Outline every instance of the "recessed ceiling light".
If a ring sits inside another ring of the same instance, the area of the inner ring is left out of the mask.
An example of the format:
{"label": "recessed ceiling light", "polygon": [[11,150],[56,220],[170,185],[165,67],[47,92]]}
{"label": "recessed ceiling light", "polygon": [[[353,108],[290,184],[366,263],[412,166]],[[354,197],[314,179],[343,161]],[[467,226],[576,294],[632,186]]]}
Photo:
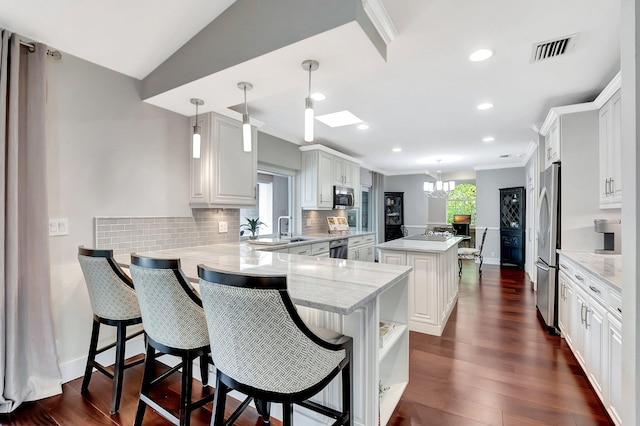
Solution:
{"label": "recessed ceiling light", "polygon": [[395,152],[400,152],[403,150],[400,148],[393,148],[392,151]]}
{"label": "recessed ceiling light", "polygon": [[317,116],[315,118],[325,124],[331,127],[339,127],[353,124],[362,123],[362,120],[349,111],[345,110],[339,112]]}
{"label": "recessed ceiling light", "polygon": [[479,61],[483,61],[489,58],[493,55],[493,51],[492,51],[488,49],[479,49],[471,54],[469,57],[469,60],[475,62]]}
{"label": "recessed ceiling light", "polygon": [[361,130],[365,130],[369,129],[369,125],[367,124],[362,123],[357,126],[357,129]]}
{"label": "recessed ceiling light", "polygon": [[485,110],[493,108],[493,104],[491,103],[485,102],[487,103],[482,103],[477,105],[477,109],[480,110]]}
{"label": "recessed ceiling light", "polygon": [[490,143],[496,140],[495,139],[495,138],[491,136],[489,136],[482,139],[482,141],[486,143]]}
{"label": "recessed ceiling light", "polygon": [[326,97],[324,94],[318,92],[311,94],[310,98],[311,97],[314,101],[322,101],[326,99]]}

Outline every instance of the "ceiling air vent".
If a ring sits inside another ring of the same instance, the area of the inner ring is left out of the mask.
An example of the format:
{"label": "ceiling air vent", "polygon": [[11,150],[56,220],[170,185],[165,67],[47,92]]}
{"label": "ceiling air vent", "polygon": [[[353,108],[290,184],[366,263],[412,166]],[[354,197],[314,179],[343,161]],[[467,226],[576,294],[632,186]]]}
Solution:
{"label": "ceiling air vent", "polygon": [[537,43],[533,45],[531,55],[531,62],[538,62],[567,54],[574,46],[577,34],[567,36],[553,40]]}

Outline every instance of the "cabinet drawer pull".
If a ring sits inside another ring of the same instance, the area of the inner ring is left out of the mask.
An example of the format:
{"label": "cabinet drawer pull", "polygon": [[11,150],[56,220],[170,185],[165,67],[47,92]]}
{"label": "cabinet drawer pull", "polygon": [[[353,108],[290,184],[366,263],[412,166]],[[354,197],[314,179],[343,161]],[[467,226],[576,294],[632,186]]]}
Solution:
{"label": "cabinet drawer pull", "polygon": [[588,322],[588,315],[591,310],[587,307],[585,311],[585,327],[588,329],[590,325]]}
{"label": "cabinet drawer pull", "polygon": [[597,293],[599,294],[602,292],[599,289],[593,286],[589,286],[589,287],[592,291]]}
{"label": "cabinet drawer pull", "polygon": [[617,309],[620,314],[622,314],[622,309],[618,307]]}
{"label": "cabinet drawer pull", "polygon": [[301,251],[296,254],[303,255],[307,253],[307,251],[306,251]]}
{"label": "cabinet drawer pull", "polygon": [[568,270],[568,267],[566,265],[562,264],[560,264],[560,267],[563,269]]}
{"label": "cabinet drawer pull", "polygon": [[574,274],[575,278],[582,282],[584,282],[584,278],[576,274]]}

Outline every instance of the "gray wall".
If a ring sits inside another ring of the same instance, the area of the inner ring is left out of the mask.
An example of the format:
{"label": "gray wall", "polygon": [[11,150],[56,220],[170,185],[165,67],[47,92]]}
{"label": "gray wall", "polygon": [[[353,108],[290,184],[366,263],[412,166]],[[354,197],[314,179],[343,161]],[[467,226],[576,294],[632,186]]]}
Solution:
{"label": "gray wall", "polygon": [[[92,314],[82,274],[76,258],[78,245],[92,246],[94,242],[94,216],[191,216],[191,210],[188,205],[189,145],[188,118],[141,102],[138,81],[63,53],[62,61],[49,61],[47,108],[47,170],[50,217],[67,217],[69,221],[69,236],[50,237],[53,317],[59,361],[63,365],[72,364],[86,356],[91,327]],[[107,331],[102,338],[110,338]]]}
{"label": "gray wall", "polygon": [[[487,234],[483,251],[483,255],[486,263],[499,263],[500,254],[499,223],[499,189],[503,188],[521,186],[526,186],[525,180],[526,170],[522,167],[511,168],[488,170],[480,170],[476,172],[476,245],[480,245],[481,236],[484,228],[489,228]],[[531,206],[526,206],[527,210]]]}
{"label": "gray wall", "polygon": [[598,110],[562,115],[561,117],[561,247],[564,249],[592,251],[603,246],[603,235],[595,232],[593,228],[593,220],[597,218],[612,218],[619,219],[621,214],[620,209],[613,209],[601,210],[599,206],[599,125]]}
{"label": "gray wall", "polygon": [[386,176],[384,180],[384,192],[404,192],[404,224],[410,226],[418,226],[422,227],[426,226],[427,220],[427,199],[423,191],[423,185],[425,178],[425,174],[418,174],[414,175]]}
{"label": "gray wall", "polygon": [[301,154],[298,145],[265,133],[258,132],[257,151],[258,149],[258,162],[261,164],[266,164],[288,169],[293,170],[301,170]]}

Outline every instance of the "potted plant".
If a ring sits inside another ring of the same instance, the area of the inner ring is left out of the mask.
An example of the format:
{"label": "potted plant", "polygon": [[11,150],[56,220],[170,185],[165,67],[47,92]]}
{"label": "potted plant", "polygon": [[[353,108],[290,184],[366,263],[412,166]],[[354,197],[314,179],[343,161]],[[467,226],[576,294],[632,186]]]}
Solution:
{"label": "potted plant", "polygon": [[261,226],[266,224],[259,220],[259,217],[255,218],[256,219],[245,218],[247,222],[240,226],[241,230],[240,235],[244,235],[245,230],[249,231],[252,234],[248,237],[252,240],[258,239],[257,238],[258,231]]}

